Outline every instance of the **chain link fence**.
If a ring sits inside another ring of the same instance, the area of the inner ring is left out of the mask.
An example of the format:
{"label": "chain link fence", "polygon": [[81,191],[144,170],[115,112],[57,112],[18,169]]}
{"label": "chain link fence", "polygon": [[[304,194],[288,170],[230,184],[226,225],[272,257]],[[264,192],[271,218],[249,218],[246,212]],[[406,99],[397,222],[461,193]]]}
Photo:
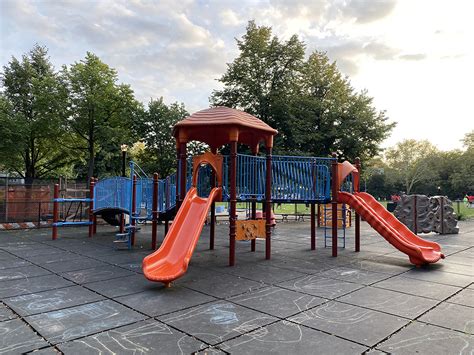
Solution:
{"label": "chain link fence", "polygon": [[[33,222],[39,227],[50,224],[52,217],[53,205],[52,201],[54,188],[55,183],[60,185],[60,197],[67,198],[77,198],[86,197],[89,193],[86,182],[65,179],[53,180],[34,180],[26,184],[24,179],[8,177],[0,177],[0,223],[18,223]],[[72,202],[60,204],[60,219],[70,221],[80,221],[86,219],[88,215],[88,205],[80,202]]]}

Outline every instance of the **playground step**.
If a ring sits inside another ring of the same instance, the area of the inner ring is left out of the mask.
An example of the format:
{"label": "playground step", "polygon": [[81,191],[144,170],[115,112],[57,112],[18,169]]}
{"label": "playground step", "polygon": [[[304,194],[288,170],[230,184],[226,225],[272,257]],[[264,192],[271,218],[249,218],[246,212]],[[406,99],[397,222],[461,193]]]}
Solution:
{"label": "playground step", "polygon": [[118,240],[114,240],[113,243],[127,243],[130,241],[127,239],[116,239]]}

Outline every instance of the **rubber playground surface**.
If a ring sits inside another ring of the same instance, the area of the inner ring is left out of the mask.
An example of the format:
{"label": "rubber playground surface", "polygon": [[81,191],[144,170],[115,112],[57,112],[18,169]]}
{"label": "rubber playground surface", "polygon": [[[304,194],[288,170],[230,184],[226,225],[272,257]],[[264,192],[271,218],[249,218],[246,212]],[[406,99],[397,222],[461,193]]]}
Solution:
{"label": "rubber playground surface", "polygon": [[[250,242],[237,242],[236,266],[228,267],[228,224],[216,225],[216,248],[208,250],[209,227],[205,227],[186,274],[166,289],[159,283],[150,282],[142,275],[141,260],[150,253],[151,226],[145,226],[137,235],[134,250],[116,250],[113,244],[116,228],[99,224],[95,238],[87,238],[87,228],[62,228],[57,241],[51,241],[51,229],[0,232],[0,354],[40,351],[34,354],[55,354],[60,351],[66,354],[188,354],[197,352],[211,354],[229,353],[240,354],[355,354],[367,352],[371,354],[470,354],[474,352],[474,246],[474,220],[459,223],[460,235],[420,235],[440,244],[446,259],[422,268],[415,268],[405,255],[395,249],[363,221],[361,228],[361,252],[353,253],[353,227],[347,230],[346,249],[339,248],[339,257],[332,259],[330,248],[324,248],[324,228],[317,229],[317,251],[310,251],[310,222],[278,223],[272,234],[272,260],[264,260],[264,240],[257,240],[257,252],[250,252]],[[159,237],[163,239],[163,226],[159,226]]]}

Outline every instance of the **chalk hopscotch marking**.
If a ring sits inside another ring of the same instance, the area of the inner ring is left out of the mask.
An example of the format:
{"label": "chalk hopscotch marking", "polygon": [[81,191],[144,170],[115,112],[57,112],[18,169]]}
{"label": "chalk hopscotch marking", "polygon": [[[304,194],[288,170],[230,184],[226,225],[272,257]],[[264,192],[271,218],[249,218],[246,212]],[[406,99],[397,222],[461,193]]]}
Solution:
{"label": "chalk hopscotch marking", "polygon": [[174,323],[182,321],[188,321],[193,318],[200,316],[203,316],[208,319],[209,323],[218,326],[215,331],[224,331],[224,334],[205,332],[193,332],[193,335],[200,336],[205,336],[216,342],[220,342],[229,337],[235,336],[239,334],[243,334],[258,328],[272,320],[276,319],[262,314],[245,322],[240,323],[237,313],[230,310],[236,308],[236,306],[230,303],[218,303],[220,304],[208,305],[204,305],[187,311],[181,314],[164,319],[165,322],[170,323]]}

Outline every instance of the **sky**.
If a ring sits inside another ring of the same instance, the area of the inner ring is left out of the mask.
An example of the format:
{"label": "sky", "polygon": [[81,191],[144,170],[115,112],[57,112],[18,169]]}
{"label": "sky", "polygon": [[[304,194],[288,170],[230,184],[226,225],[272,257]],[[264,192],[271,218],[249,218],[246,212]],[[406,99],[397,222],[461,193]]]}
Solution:
{"label": "sky", "polygon": [[0,0],[0,66],[6,65],[13,56],[20,57],[37,43],[48,48],[52,63],[58,68],[81,60],[88,51],[95,53],[105,62],[118,70],[120,81],[131,85],[138,99],[146,104],[152,98],[164,97],[165,103],[184,102],[189,113],[208,107],[210,93],[221,86],[217,80],[226,71],[226,65],[239,55],[235,40],[243,35],[249,20],[255,20],[258,25],[271,26],[274,34],[285,40],[295,33],[307,44],[307,56],[314,50],[325,51],[358,90],[367,90],[378,110],[385,110],[390,122],[397,122],[396,128],[382,146],[389,147],[404,139],[427,139],[444,151],[461,147],[464,134],[474,129],[474,92],[471,87],[474,83],[474,2],[470,0],[258,0],[161,0],[76,0],[72,1],[50,0],[35,1],[15,0]]}

